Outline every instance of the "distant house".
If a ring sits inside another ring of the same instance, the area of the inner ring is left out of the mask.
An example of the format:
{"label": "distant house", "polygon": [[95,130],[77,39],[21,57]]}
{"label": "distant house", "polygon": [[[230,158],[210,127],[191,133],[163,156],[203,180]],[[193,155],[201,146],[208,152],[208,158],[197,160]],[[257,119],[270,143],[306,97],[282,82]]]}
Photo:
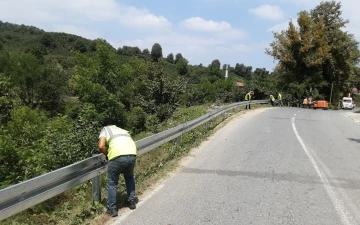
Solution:
{"label": "distant house", "polygon": [[246,85],[244,83],[237,81],[235,82],[235,86],[239,87],[243,87]]}
{"label": "distant house", "polygon": [[355,87],[353,88],[352,89],[352,93],[358,95],[359,93],[358,89]]}

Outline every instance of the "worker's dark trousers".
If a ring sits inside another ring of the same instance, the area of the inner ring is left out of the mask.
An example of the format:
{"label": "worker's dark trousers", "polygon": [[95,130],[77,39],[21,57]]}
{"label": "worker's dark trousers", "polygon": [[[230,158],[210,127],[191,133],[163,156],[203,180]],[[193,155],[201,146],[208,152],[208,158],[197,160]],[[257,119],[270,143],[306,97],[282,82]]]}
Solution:
{"label": "worker's dark trousers", "polygon": [[251,105],[249,104],[250,105],[246,105],[246,109],[251,109]]}
{"label": "worker's dark trousers", "polygon": [[128,155],[126,156],[122,156],[109,161],[108,166],[107,189],[108,193],[107,208],[110,210],[116,209],[116,198],[117,188],[119,177],[121,173],[123,174],[125,179],[126,187],[128,197],[127,201],[131,201],[136,199],[135,191],[134,169],[136,161],[136,156],[132,155]]}

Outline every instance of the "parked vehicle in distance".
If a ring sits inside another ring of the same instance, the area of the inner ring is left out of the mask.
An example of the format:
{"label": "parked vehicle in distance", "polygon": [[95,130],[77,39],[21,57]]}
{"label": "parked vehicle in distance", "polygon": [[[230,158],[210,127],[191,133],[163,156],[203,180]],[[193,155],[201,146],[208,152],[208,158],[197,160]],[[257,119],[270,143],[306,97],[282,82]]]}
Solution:
{"label": "parked vehicle in distance", "polygon": [[341,108],[344,109],[349,109],[351,110],[355,108],[355,105],[352,98],[350,97],[343,97],[343,98],[341,102]]}
{"label": "parked vehicle in distance", "polygon": [[314,101],[313,104],[313,108],[316,109],[321,108],[325,110],[329,109],[328,108],[328,102],[325,100],[317,100],[319,101]]}

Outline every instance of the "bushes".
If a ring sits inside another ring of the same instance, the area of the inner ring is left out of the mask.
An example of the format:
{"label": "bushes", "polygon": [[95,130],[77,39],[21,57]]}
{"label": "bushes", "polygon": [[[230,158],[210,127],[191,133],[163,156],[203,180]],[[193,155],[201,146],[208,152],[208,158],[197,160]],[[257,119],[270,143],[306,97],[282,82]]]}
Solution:
{"label": "bushes", "polygon": [[41,158],[44,152],[41,140],[45,134],[47,118],[45,114],[39,110],[34,110],[24,106],[13,109],[11,116],[11,121],[3,126],[0,140],[1,154],[3,156],[1,165],[11,167],[4,170],[10,172],[4,179],[0,181],[2,186],[5,184],[13,184],[23,180],[28,179],[43,173],[44,169],[41,164],[39,159]]}
{"label": "bushes", "polygon": [[146,127],[146,114],[142,108],[140,107],[134,107],[131,112],[129,116],[129,121],[128,119],[129,126],[132,130],[133,135],[134,134],[137,134],[141,132],[141,131],[145,131]]}
{"label": "bushes", "polygon": [[[1,134],[0,143],[0,189],[1,189],[11,184],[17,183],[17,182],[21,180],[20,178],[19,180],[19,174],[21,174],[21,167],[18,166],[19,162],[19,156],[16,150],[15,143],[11,136],[7,135]],[[4,131],[2,127],[1,126],[1,130]]]}

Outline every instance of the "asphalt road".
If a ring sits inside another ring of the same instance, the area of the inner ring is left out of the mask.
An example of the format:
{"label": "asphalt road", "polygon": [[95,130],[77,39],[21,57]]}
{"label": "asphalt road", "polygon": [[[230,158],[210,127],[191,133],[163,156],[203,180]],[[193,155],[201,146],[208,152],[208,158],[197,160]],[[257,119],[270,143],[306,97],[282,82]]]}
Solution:
{"label": "asphalt road", "polygon": [[333,111],[293,108],[273,108],[264,110],[253,111],[233,120],[213,136],[194,152],[195,157],[187,161],[177,173],[162,183],[154,191],[140,199],[137,210],[127,211],[118,217],[112,224],[162,224],[169,225],[182,224],[186,225],[193,224],[312,224],[320,225],[345,224],[360,224],[360,125],[344,115],[344,111]]}

